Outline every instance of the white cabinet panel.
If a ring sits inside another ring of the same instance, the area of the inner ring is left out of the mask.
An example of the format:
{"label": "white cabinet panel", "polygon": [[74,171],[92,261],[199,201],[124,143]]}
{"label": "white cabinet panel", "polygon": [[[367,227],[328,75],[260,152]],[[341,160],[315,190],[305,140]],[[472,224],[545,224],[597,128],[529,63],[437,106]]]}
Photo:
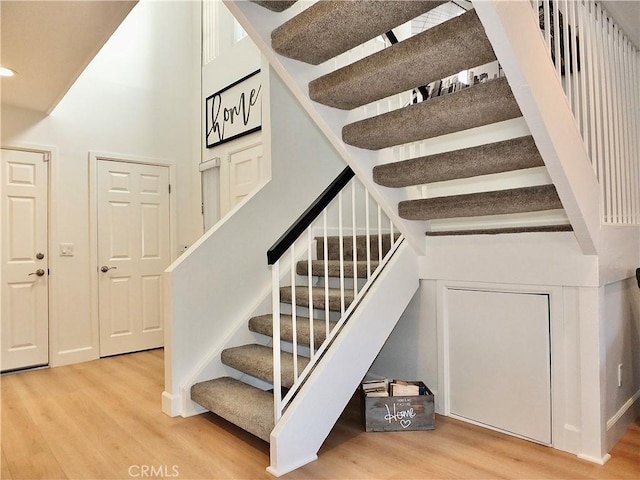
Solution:
{"label": "white cabinet panel", "polygon": [[449,395],[449,411],[451,415],[460,417],[545,444],[551,444],[551,407],[549,305],[549,295],[449,289],[447,294],[448,373]]}

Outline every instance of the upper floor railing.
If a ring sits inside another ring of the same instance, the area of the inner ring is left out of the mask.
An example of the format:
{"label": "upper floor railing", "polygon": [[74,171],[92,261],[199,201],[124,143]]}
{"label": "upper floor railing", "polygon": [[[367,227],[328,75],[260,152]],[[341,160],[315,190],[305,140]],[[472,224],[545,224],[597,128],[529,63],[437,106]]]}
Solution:
{"label": "upper floor railing", "polygon": [[601,190],[603,223],[608,224],[640,225],[640,52],[598,2],[591,0],[532,0],[531,4],[538,15],[542,37],[563,87],[581,133]]}

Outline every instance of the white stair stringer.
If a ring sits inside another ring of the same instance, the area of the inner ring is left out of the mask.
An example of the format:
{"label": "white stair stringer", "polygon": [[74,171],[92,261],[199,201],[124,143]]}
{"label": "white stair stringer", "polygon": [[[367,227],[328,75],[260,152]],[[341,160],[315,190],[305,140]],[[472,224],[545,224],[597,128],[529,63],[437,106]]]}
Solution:
{"label": "white stair stringer", "polygon": [[271,463],[267,470],[275,476],[280,476],[315,460],[319,449],[386,341],[419,286],[418,259],[416,252],[404,241],[369,290],[329,349],[277,423],[270,437],[270,449]]}
{"label": "white stair stringer", "polygon": [[363,115],[361,110],[350,112],[341,111],[313,102],[308,96],[308,84],[311,80],[331,71],[331,60],[319,66],[309,65],[280,56],[271,47],[271,31],[295,14],[294,9],[280,13],[273,13],[252,2],[244,1],[223,0],[225,4],[299,102],[339,154],[352,169],[356,175],[398,229],[417,252],[424,254],[426,246],[424,233],[427,229],[427,222],[405,220],[398,215],[397,205],[402,201],[411,199],[408,189],[391,189],[380,186],[373,181],[372,167],[380,163],[387,163],[395,160],[392,149],[385,149],[377,152],[355,148],[345,144],[342,140],[342,127]]}

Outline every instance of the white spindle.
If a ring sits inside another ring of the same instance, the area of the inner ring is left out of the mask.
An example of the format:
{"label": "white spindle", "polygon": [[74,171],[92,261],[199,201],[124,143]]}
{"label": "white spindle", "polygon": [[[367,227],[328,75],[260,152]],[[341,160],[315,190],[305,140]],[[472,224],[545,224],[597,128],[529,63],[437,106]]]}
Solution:
{"label": "white spindle", "polygon": [[572,110],[575,111],[572,86],[573,76],[573,72],[571,60],[571,51],[569,42],[573,33],[573,29],[569,32],[569,8],[567,0],[562,0],[562,4],[564,7],[564,13],[562,17],[562,22],[561,27],[563,34],[561,39],[562,43],[561,47],[562,47],[564,54],[562,58],[564,67],[565,88],[565,92]]}
{"label": "white spindle", "polygon": [[295,246],[295,242],[290,246],[291,266],[291,280],[292,310],[291,314],[292,320],[292,336],[293,334],[292,343],[293,367],[293,378],[294,384],[298,377],[298,361],[297,354],[298,350],[297,339],[297,309],[296,286],[296,267]]}
{"label": "white spindle", "polygon": [[631,124],[633,135],[631,136],[632,144],[632,155],[634,171],[632,182],[635,188],[634,204],[635,206],[635,224],[640,224],[640,162],[637,160],[640,159],[640,135],[637,133],[640,132],[640,93],[636,85],[640,82],[640,52],[633,47],[631,55],[631,87],[633,100],[632,105],[632,124]]}
{"label": "white spindle", "polygon": [[[576,33],[576,39],[574,47],[577,52],[576,56],[579,61],[582,73],[579,77],[580,95],[580,100],[579,105],[581,110],[583,138],[593,164],[595,170],[598,164],[595,160],[595,148],[591,148],[591,141],[590,122],[593,117],[593,108],[589,111],[587,107],[590,96],[587,93],[587,77],[593,78],[590,74],[590,67],[587,63],[585,54],[585,50],[591,51],[590,43],[591,41],[591,33],[587,21],[587,12],[588,6],[579,2],[575,2],[578,25]],[[578,41],[581,47],[578,50]]]}
{"label": "white spindle", "polygon": [[616,202],[616,223],[624,223],[624,192],[626,188],[623,181],[623,167],[621,147],[622,138],[620,134],[620,70],[618,62],[618,53],[619,29],[609,22],[609,46],[611,58],[611,95],[613,99],[612,119],[613,127],[613,146],[614,164],[616,172],[615,182],[617,183],[615,188],[616,192],[615,198]]}
{"label": "white spindle", "polygon": [[315,357],[314,327],[314,310],[312,289],[313,287],[313,273],[312,268],[313,264],[312,255],[313,257],[312,248],[313,243],[312,236],[312,228],[307,228],[307,268],[308,298],[309,325],[310,337],[309,344],[310,352],[310,358],[312,361]]}
{"label": "white spindle", "polygon": [[344,315],[345,309],[345,289],[344,266],[344,256],[343,233],[343,205],[342,190],[338,195],[338,223],[339,251],[340,288],[341,310],[341,314]]}
{"label": "white spindle", "polygon": [[633,174],[630,143],[631,137],[633,134],[630,127],[631,123],[630,111],[631,99],[629,88],[628,49],[629,43],[627,37],[622,36],[621,65],[622,88],[623,108],[623,118],[622,123],[623,127],[625,170],[625,180],[627,187],[627,193],[625,202],[626,208],[626,223],[632,224],[634,220],[633,203],[634,187],[632,183]]}
{"label": "white spindle", "polygon": [[552,46],[551,43],[551,35],[550,8],[550,4],[549,0],[543,0],[543,14],[544,34],[544,38],[547,49],[548,55],[551,51]]}
{"label": "white spindle", "polygon": [[352,219],[352,248],[353,270],[353,281],[354,295],[357,295],[358,291],[358,270],[357,247],[357,238],[356,205],[356,184],[355,180],[351,180],[351,197]]}
{"label": "white spindle", "polygon": [[327,209],[325,208],[323,212],[323,234],[324,244],[323,248],[324,268],[324,286],[325,322],[326,336],[329,336],[330,305],[329,286],[328,264],[329,258],[328,252],[327,215]]}
{"label": "white spindle", "polygon": [[282,410],[281,381],[280,344],[280,284],[279,261],[276,261],[272,266],[272,307],[273,361],[274,376],[273,380],[274,396],[274,417],[276,422],[280,419]]}
{"label": "white spindle", "polygon": [[382,215],[381,217],[382,211],[380,206],[378,203],[377,210],[377,214],[378,236],[378,262],[381,263],[383,255],[383,246],[382,223]]}
{"label": "white spindle", "polygon": [[369,192],[365,190],[365,218],[366,240],[366,251],[367,273],[367,279],[371,277],[371,264],[370,225]]}
{"label": "white spindle", "polygon": [[560,50],[560,33],[559,16],[558,1],[552,3],[552,13],[553,23],[552,28],[554,33],[553,38],[553,47],[555,54],[555,66],[558,78],[562,78],[561,71],[561,66],[562,62]]}

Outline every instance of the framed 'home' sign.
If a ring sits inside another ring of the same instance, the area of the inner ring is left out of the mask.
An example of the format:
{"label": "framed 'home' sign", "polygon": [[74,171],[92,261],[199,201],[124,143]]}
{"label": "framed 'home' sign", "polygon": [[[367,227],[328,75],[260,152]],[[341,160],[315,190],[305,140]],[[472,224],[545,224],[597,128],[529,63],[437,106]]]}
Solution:
{"label": "framed 'home' sign", "polygon": [[251,133],[261,130],[262,111],[261,104],[261,82],[260,71],[259,69],[206,98],[206,147],[211,148],[221,144]]}

